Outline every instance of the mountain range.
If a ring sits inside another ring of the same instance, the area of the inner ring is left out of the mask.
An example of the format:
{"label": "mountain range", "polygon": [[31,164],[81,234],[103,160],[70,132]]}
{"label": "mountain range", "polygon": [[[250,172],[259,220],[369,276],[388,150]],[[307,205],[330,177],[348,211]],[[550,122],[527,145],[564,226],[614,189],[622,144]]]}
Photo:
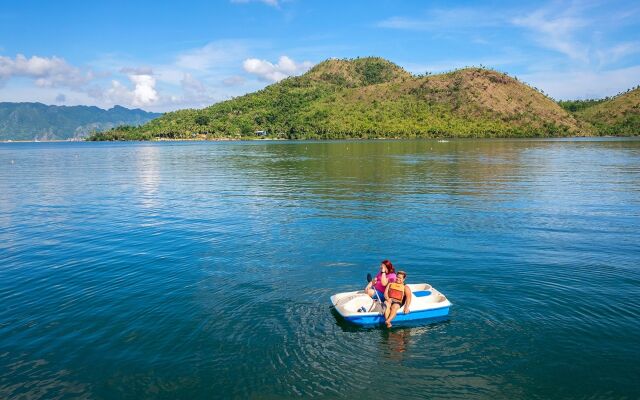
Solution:
{"label": "mountain range", "polygon": [[141,125],[163,114],[149,112],[139,109],[129,109],[119,106],[106,110],[93,106],[63,106],[47,105],[40,103],[22,103],[0,102],[0,140],[58,140],[83,138],[90,134],[123,125]]}

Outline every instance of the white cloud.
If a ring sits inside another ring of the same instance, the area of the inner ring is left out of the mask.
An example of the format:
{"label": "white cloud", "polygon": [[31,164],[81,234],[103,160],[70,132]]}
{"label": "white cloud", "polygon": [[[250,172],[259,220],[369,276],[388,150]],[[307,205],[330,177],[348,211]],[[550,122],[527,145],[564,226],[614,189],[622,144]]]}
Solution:
{"label": "white cloud", "polygon": [[301,63],[297,63],[287,56],[281,56],[277,64],[274,64],[268,61],[254,58],[246,59],[243,63],[243,67],[246,72],[256,75],[260,79],[268,81],[276,82],[293,75],[297,75],[306,72],[313,65],[310,61],[305,61]]}
{"label": "white cloud", "polygon": [[[107,54],[92,63],[94,67],[116,72],[126,75],[125,79],[115,77],[115,82],[103,82],[102,87],[98,84],[93,85],[85,90],[90,96],[104,106],[115,104],[142,106],[147,110],[161,111],[208,106],[217,101],[244,94],[245,90],[252,89],[256,86],[241,86],[246,79],[237,75],[239,67],[247,56],[249,47],[259,45],[260,42],[241,40],[218,40],[199,47],[182,50],[170,56],[165,62],[154,64],[150,67],[130,67],[134,65],[144,65],[144,61],[133,58],[126,55]],[[142,96],[143,92],[138,89],[138,94],[126,83],[126,79],[131,80],[131,75],[150,75],[155,81],[152,86],[142,81],[142,85],[131,82],[139,88],[152,88],[156,96]]]}
{"label": "white cloud", "polygon": [[80,87],[94,78],[92,71],[85,72],[69,64],[63,59],[55,56],[51,57],[47,57],[33,56],[28,58],[22,54],[17,54],[15,58],[0,56],[0,80],[6,80],[16,77],[24,77],[33,79],[38,87],[57,87],[61,86],[74,87]]}
{"label": "white cloud", "polygon": [[154,77],[150,75],[141,74],[139,75],[130,75],[129,78],[136,85],[133,91],[134,97],[134,101],[132,104],[136,105],[137,104],[141,105],[150,104],[158,100],[158,95],[155,89],[156,82]]}
{"label": "white cloud", "polygon": [[[0,97],[10,101],[37,101],[60,104],[63,97],[56,98],[60,93],[65,96],[64,104],[91,104],[106,108],[117,104],[129,107],[139,107],[149,110],[162,111],[205,106],[259,89],[264,86],[263,82],[243,76],[243,61],[249,59],[249,49],[263,48],[267,43],[257,40],[229,40],[213,41],[197,48],[188,48],[168,56],[164,62],[150,64],[146,61],[124,54],[106,54],[82,67],[73,66],[60,57],[27,57],[20,55],[13,57],[0,57],[0,84],[3,88]],[[271,64],[271,73],[265,70],[261,80],[270,81],[301,73],[310,67],[310,63],[298,63],[287,57],[281,57],[276,65]]]}
{"label": "white cloud", "polygon": [[122,104],[136,107],[140,107],[152,105],[159,100],[159,96],[155,87],[156,81],[152,75],[148,74],[130,74],[128,77],[134,87],[131,89],[117,80],[113,80],[110,87],[104,94],[105,99],[116,104]]}

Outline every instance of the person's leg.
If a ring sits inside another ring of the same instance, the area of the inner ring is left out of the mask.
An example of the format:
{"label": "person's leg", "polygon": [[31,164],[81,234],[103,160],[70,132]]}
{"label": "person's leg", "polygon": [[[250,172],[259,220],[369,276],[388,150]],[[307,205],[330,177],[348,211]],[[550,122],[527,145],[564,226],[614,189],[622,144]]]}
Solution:
{"label": "person's leg", "polygon": [[378,300],[382,303],[386,302],[385,301],[384,294],[378,291],[374,288],[370,288],[366,289],[365,287],[365,293],[375,301],[379,301]]}
{"label": "person's leg", "polygon": [[392,326],[391,322],[395,317],[400,306],[400,305],[396,303],[392,303],[390,308],[390,312],[388,317],[387,317],[385,322],[387,327],[389,328]]}
{"label": "person's leg", "polygon": [[364,289],[364,292],[371,297],[373,294],[372,282],[368,282]]}
{"label": "person's leg", "polygon": [[388,319],[390,311],[391,306],[391,302],[390,300],[386,300],[385,303],[385,309],[384,313],[385,317],[385,321]]}

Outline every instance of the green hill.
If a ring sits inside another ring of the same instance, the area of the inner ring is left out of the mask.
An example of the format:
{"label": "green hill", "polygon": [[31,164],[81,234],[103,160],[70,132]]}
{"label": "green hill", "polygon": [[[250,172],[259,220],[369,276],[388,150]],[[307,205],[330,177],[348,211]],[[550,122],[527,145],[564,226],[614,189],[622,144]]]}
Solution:
{"label": "green hill", "polygon": [[504,137],[557,136],[589,134],[591,130],[550,98],[509,76],[492,70],[477,68],[467,68],[443,74],[426,76],[414,76],[393,63],[380,58],[360,58],[348,60],[330,59],[319,64],[302,76],[289,78],[258,91],[199,110],[191,109],[172,112],[137,128],[117,129],[93,136],[93,140],[184,138],[230,138],[253,137],[255,131],[266,131],[269,136],[295,139],[302,138],[315,138],[444,137]]}
{"label": "green hill", "polygon": [[640,86],[634,89],[620,94],[610,99],[595,101],[588,105],[589,101],[583,102],[587,106],[579,107],[575,112],[575,117],[591,125],[595,133],[599,135],[631,136],[640,134]]}
{"label": "green hill", "polygon": [[108,110],[101,109],[97,107],[81,106],[62,106],[46,105],[39,103],[18,103],[0,102],[0,140],[66,139],[83,137],[93,132],[110,129],[122,125],[138,125],[146,122],[161,115],[161,114],[147,112],[139,109],[128,109],[120,106],[116,106]]}

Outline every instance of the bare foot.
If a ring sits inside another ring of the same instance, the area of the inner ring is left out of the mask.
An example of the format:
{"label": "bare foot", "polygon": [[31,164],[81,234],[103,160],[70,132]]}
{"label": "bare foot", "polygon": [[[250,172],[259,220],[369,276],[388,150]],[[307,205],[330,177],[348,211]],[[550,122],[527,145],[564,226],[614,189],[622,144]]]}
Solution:
{"label": "bare foot", "polygon": [[385,321],[385,323],[387,327],[387,328],[391,328],[392,326],[391,322],[389,321]]}

